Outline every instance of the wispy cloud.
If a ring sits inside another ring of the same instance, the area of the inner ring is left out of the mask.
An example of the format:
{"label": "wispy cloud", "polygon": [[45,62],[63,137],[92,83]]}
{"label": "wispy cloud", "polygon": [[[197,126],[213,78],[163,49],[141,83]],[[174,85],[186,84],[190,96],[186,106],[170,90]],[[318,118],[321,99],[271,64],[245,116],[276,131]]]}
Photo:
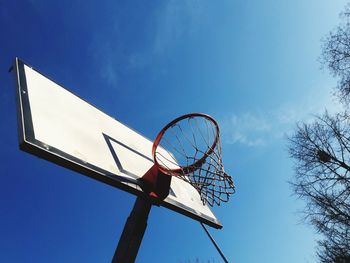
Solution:
{"label": "wispy cloud", "polygon": [[[296,122],[309,122],[313,121],[316,115],[320,115],[326,110],[331,113],[339,112],[342,108],[342,106],[335,97],[331,95],[331,90],[325,86],[321,86],[316,89],[319,92],[306,94],[298,101],[290,102],[280,106],[279,108],[274,109],[246,112],[237,114],[236,112],[226,116],[220,121],[223,143],[232,144],[239,144],[251,147],[255,147],[268,145],[270,143],[283,138],[294,130]],[[315,89],[309,89],[314,91]]]}
{"label": "wispy cloud", "polygon": [[90,45],[90,49],[98,68],[101,77],[112,86],[116,87],[123,75],[123,72],[143,69],[147,67],[158,73],[166,70],[163,64],[159,69],[155,64],[155,60],[165,61],[174,54],[174,49],[195,33],[202,25],[203,2],[198,0],[179,1],[171,0],[160,2],[158,8],[147,19],[143,30],[147,30],[147,38],[143,39],[136,39],[139,41],[144,41],[141,49],[132,51],[126,47],[128,43],[126,39],[130,40],[129,36],[123,36],[124,32],[117,18],[99,33],[94,35],[94,39]]}
{"label": "wispy cloud", "polygon": [[115,64],[114,60],[110,59],[112,58],[107,58],[104,60],[104,64],[103,67],[100,68],[101,77],[105,79],[111,86],[117,86],[119,78],[118,72],[118,68]]}
{"label": "wispy cloud", "polygon": [[270,120],[262,115],[258,116],[260,115],[253,113],[249,112],[238,115],[232,114],[226,117],[221,123],[221,129],[223,133],[224,142],[231,144],[237,143],[242,144],[249,146],[260,146],[266,143],[264,136],[271,131],[272,127]]}
{"label": "wispy cloud", "polygon": [[117,26],[114,26],[110,31],[109,40],[103,34],[94,36],[94,39],[89,48],[90,48],[94,61],[97,66],[97,71],[103,80],[104,79],[111,87],[117,87],[120,76],[120,66],[122,59],[120,43],[116,40],[119,39],[119,31]]}
{"label": "wispy cloud", "polygon": [[190,34],[197,30],[200,24],[203,8],[202,2],[198,0],[180,1],[172,0],[168,0],[159,10],[157,20],[157,25],[154,42],[154,52],[157,54],[163,54],[165,53],[180,41],[183,36]]}

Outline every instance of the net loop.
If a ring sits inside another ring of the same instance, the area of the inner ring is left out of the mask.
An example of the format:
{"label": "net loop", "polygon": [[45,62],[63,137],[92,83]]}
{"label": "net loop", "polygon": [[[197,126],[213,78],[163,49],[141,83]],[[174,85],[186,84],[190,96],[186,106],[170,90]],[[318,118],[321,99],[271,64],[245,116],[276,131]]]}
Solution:
{"label": "net loop", "polygon": [[191,184],[198,192],[203,203],[212,206],[215,204],[219,205],[223,202],[227,202],[231,194],[235,193],[235,186],[231,176],[226,173],[222,161],[222,156],[218,125],[212,117],[201,113],[193,113],[179,117],[164,127],[157,137],[153,146],[153,154],[155,162],[158,166],[160,171],[166,174],[177,177]]}

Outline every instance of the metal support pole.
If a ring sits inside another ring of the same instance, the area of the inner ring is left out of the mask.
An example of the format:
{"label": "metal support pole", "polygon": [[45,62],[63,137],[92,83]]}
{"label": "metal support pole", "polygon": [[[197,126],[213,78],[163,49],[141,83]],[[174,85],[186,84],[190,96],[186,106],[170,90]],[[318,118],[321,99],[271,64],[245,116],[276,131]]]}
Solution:
{"label": "metal support pole", "polygon": [[111,263],[133,263],[135,260],[145,232],[147,225],[147,221],[150,210],[152,205],[150,201],[146,199],[141,197],[137,197],[133,209],[130,214],[125,224],[123,232],[121,236],[113,258]]}
{"label": "metal support pole", "polygon": [[206,227],[205,227],[203,223],[200,223],[203,228],[210,239],[217,250],[221,256],[225,263],[229,263],[229,261],[228,261],[223,253],[217,244],[214,239],[209,232]]}

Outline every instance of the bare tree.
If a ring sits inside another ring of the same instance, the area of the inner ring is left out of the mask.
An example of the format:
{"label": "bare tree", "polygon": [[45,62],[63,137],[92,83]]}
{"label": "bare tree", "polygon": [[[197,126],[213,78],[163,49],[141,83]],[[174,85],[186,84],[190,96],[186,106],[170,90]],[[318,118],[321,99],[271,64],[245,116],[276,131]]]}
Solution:
{"label": "bare tree", "polygon": [[[317,117],[313,123],[309,124],[303,123],[297,126],[295,134],[290,137],[289,146],[290,155],[295,161],[295,169],[296,173],[292,185],[295,193],[306,200],[305,219],[309,222],[323,235],[324,239],[320,241],[317,253],[320,263],[350,263],[350,257],[350,139],[350,114],[346,111],[332,116],[326,112],[321,116]],[[350,103],[350,2],[341,14],[342,21],[323,41],[321,61],[330,71],[333,75],[339,79],[337,89],[340,101],[344,102],[344,107],[349,107]]]}
{"label": "bare tree", "polygon": [[328,262],[337,263],[349,263],[350,261],[349,247],[349,243],[345,244],[345,247],[344,245],[344,241],[340,242],[338,242],[335,240],[325,240],[319,242],[319,249],[317,253],[319,259],[321,263],[330,263]]}
{"label": "bare tree", "polygon": [[294,135],[289,138],[289,152],[291,157],[295,159],[295,169],[296,173],[292,185],[295,193],[306,200],[305,218],[309,222],[325,237],[325,241],[320,241],[318,255],[321,262],[338,262],[343,257],[349,260],[350,250],[350,158],[350,117],[347,113],[337,114],[332,116],[327,113],[317,118],[313,123],[309,124],[303,123],[298,125]]}
{"label": "bare tree", "polygon": [[344,12],[341,13],[342,23],[324,39],[322,48],[322,52],[321,61],[330,71],[334,76],[339,78],[338,87],[340,97],[341,101],[346,102],[348,105],[350,101],[350,2],[345,8]]}

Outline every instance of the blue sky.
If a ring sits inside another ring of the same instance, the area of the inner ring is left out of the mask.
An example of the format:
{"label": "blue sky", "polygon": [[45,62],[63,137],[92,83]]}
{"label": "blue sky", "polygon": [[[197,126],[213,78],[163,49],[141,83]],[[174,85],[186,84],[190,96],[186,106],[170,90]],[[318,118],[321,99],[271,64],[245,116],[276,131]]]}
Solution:
{"label": "blue sky", "polygon": [[[305,204],[294,196],[287,182],[293,176],[292,161],[288,157],[285,135],[293,131],[295,122],[312,120],[312,114],[320,113],[326,108],[333,112],[339,107],[330,94],[336,83],[326,70],[321,70],[318,60],[322,38],[339,23],[339,14],[347,1],[310,0],[280,1],[237,0],[232,1],[103,1],[65,1],[15,0],[0,2],[0,100],[1,127],[0,242],[0,262],[109,262],[112,256],[125,222],[135,200],[134,196],[20,151],[18,147],[13,75],[6,73],[16,55],[100,109],[150,138],[154,138],[161,127],[174,118],[188,112],[204,112],[216,118],[221,126],[222,146],[226,171],[233,176],[237,186],[237,192],[230,202],[213,209],[224,226],[222,230],[210,230],[230,261],[246,263],[263,262],[316,262],[314,252],[318,236],[310,226],[302,224],[300,212]],[[220,257],[197,222],[166,209],[153,207],[150,215],[148,227],[136,262],[220,262]]]}

